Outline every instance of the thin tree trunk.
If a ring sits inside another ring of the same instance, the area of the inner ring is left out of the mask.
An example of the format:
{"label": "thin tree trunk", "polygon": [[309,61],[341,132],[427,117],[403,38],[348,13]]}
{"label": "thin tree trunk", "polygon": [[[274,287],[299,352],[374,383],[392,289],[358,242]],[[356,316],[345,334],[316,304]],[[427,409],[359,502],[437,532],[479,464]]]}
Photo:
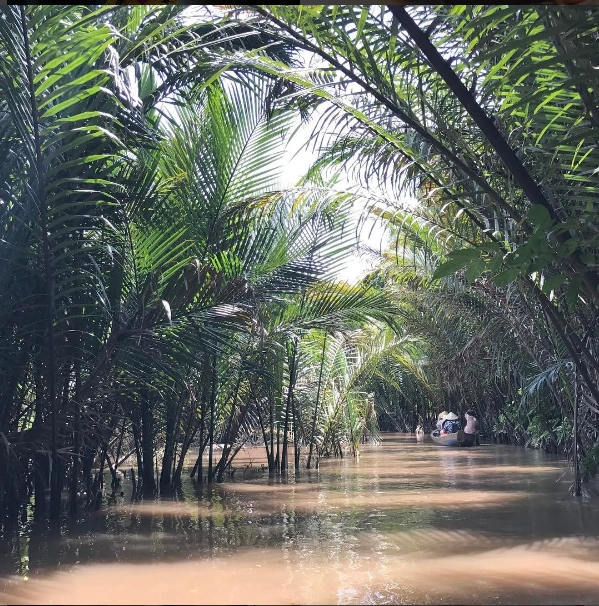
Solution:
{"label": "thin tree trunk", "polygon": [[198,480],[201,484],[203,480],[203,471],[202,460],[204,449],[205,448],[204,443],[205,426],[203,416],[200,423],[200,444],[198,452],[198,456],[190,474],[191,479],[198,473]]}
{"label": "thin tree trunk", "polygon": [[197,472],[197,478],[200,485],[203,481],[203,454],[209,441],[209,436],[205,434],[205,429],[203,429],[200,438],[200,443],[199,447],[198,456],[195,463],[190,475],[193,479]]}
{"label": "thin tree trunk", "polygon": [[231,405],[231,409],[227,423],[224,439],[224,444],[220,460],[216,468],[217,482],[222,482],[225,464],[231,448],[231,436],[233,425],[235,412],[237,404],[237,400],[242,378],[242,372],[240,370],[236,386]]}
{"label": "thin tree trunk", "polygon": [[210,356],[205,352],[204,357],[201,379],[200,394],[200,444],[198,456],[195,464],[190,474],[192,478],[198,471],[198,480],[201,485],[203,481],[203,454],[205,446],[208,442],[208,438],[205,437],[206,433],[206,423],[205,423],[207,411],[207,397],[208,391],[211,387]]}
{"label": "thin tree trunk", "polygon": [[578,447],[578,406],[579,396],[578,373],[575,368],[574,379],[574,400],[573,423],[573,467],[574,472],[573,485],[572,489],[574,496],[580,497],[582,493]]}
{"label": "thin tree trunk", "polygon": [[82,467],[83,475],[85,479],[86,487],[86,503],[85,507],[88,508],[92,499],[93,483],[92,471],[94,454],[90,452],[89,448],[85,448],[85,456],[82,457]]}
{"label": "thin tree trunk", "polygon": [[9,503],[10,497],[7,498],[8,488],[7,484],[8,484],[7,480],[9,472],[8,471],[9,447],[7,442],[0,440],[0,517],[4,512],[4,505]]}
{"label": "thin tree trunk", "polygon": [[281,470],[285,473],[288,469],[288,442],[289,420],[292,393],[294,388],[295,366],[297,350],[297,345],[293,341],[290,359],[289,378],[289,382],[286,402],[284,427],[283,434],[283,442],[281,466]]}
{"label": "thin tree trunk", "polygon": [[132,466],[130,472],[131,476],[132,490],[131,498],[132,502],[136,498],[137,494],[137,483],[134,469]]}
{"label": "thin tree trunk", "polygon": [[80,463],[81,421],[80,389],[81,387],[81,368],[80,359],[75,361],[74,373],[75,371],[75,386],[74,403],[73,401],[75,416],[74,451],[72,473],[70,509],[70,514],[76,514],[78,507],[78,488]]}
{"label": "thin tree trunk", "polygon": [[175,442],[173,450],[172,475],[171,485],[173,488],[180,483],[180,480],[185,458],[192,441],[197,431],[197,424],[194,417],[192,406],[190,408],[184,434],[179,458],[177,462],[177,444],[176,439],[181,422],[181,417],[183,413],[185,403],[190,401],[191,395],[187,386],[178,399],[175,415]]}
{"label": "thin tree trunk", "polygon": [[41,442],[42,442],[40,435],[44,425],[42,400],[43,396],[43,385],[41,375],[36,368],[34,377],[36,389],[35,402],[35,417],[33,425],[37,448],[34,457],[34,491],[35,495],[34,510],[34,520],[39,521],[45,520],[46,515],[46,478],[45,469],[48,455],[40,451]]}
{"label": "thin tree trunk", "polygon": [[156,487],[156,483],[154,473],[154,443],[153,418],[152,411],[150,406],[148,389],[144,387],[141,391],[142,448],[143,470],[142,484],[144,492],[151,493],[155,491]]}
{"label": "thin tree trunk", "polygon": [[293,356],[296,349],[292,349],[292,354],[289,360],[289,384],[287,388],[287,397],[285,401],[285,421],[283,425],[283,447],[281,455],[281,473],[286,472],[289,467],[287,447],[288,443],[289,419],[289,410],[291,407],[291,397],[293,370]]}
{"label": "thin tree trunk", "polygon": [[181,447],[181,451],[180,456],[173,474],[172,483],[173,489],[180,484],[185,458],[186,457],[192,442],[197,432],[197,426],[193,432],[192,436],[189,440],[184,442]]}
{"label": "thin tree trunk", "polygon": [[[250,395],[248,401],[239,407],[239,415],[232,420],[232,424],[227,432],[227,437],[223,450],[223,454],[215,472],[218,472],[217,481],[222,482],[223,480],[223,474],[228,462],[231,463],[233,459],[236,455],[240,448],[238,447],[229,461],[228,460],[231,452],[233,448],[233,444],[239,435],[239,429],[243,423],[247,414],[251,402],[256,400],[254,392],[254,387],[250,384]],[[235,394],[235,403],[238,399],[238,393]],[[256,406],[258,410],[258,403]]]}
{"label": "thin tree trunk", "polygon": [[138,473],[138,477],[139,481],[143,481],[143,459],[141,447],[141,439],[136,419],[132,419],[132,431],[134,439],[135,450],[137,465]]}
{"label": "thin tree trunk", "polygon": [[213,480],[213,454],[214,436],[215,414],[215,409],[217,385],[218,376],[217,375],[217,359],[216,355],[213,355],[212,360],[212,381],[211,385],[210,408],[209,442],[209,452],[208,475],[207,480],[210,484]]}
{"label": "thin tree trunk", "polygon": [[121,431],[118,440],[118,444],[114,462],[114,469],[115,475],[118,470],[120,455],[122,447],[124,436],[126,421],[126,417],[123,417],[123,423],[122,421]]}
{"label": "thin tree trunk", "polygon": [[103,482],[103,477],[105,461],[107,453],[106,448],[106,442],[104,442],[100,455],[99,466],[99,470],[94,478],[90,493],[88,494],[87,507],[94,507],[96,510],[100,508],[101,502]]}
{"label": "thin tree trunk", "polygon": [[275,420],[276,426],[276,449],[275,468],[277,473],[280,473],[281,469],[280,445],[280,439],[281,425],[280,420]]}
{"label": "thin tree trunk", "polygon": [[266,450],[269,474],[274,471],[274,460],[272,454],[271,449],[270,451],[267,437],[266,430],[260,409],[259,402],[256,406],[256,411],[258,418],[263,438],[265,449]]}
{"label": "thin tree trunk", "polygon": [[[242,358],[240,361],[240,366],[234,392],[232,398],[230,415],[229,416],[226,429],[222,454],[216,469],[217,481],[222,482],[227,459],[232,447],[232,431],[241,383],[243,378],[243,366],[248,356],[253,336],[253,332],[249,339]],[[236,425],[237,431],[234,433],[237,434],[241,421],[237,421]]]}
{"label": "thin tree trunk", "polygon": [[311,464],[315,435],[316,425],[317,421],[322,381],[322,377],[325,359],[326,346],[328,333],[325,333],[323,343],[321,362],[320,366],[318,383],[314,415],[311,429],[310,440],[310,445],[306,468],[311,469]]}
{"label": "thin tree trunk", "polygon": [[[269,470],[269,474],[274,474],[276,470],[276,466],[274,452],[275,420],[274,407],[275,409],[275,398],[271,388],[269,391],[269,416],[270,438],[270,447]],[[265,437],[265,446],[266,444],[266,435]],[[268,453],[268,447],[267,450]]]}
{"label": "thin tree trunk", "polygon": [[34,515],[34,520],[41,521],[46,518],[46,478],[47,454],[38,452],[34,455],[34,490],[35,494]]}
{"label": "thin tree trunk", "polygon": [[161,490],[171,485],[171,469],[173,468],[174,448],[174,442],[175,420],[172,416],[172,411],[167,411],[165,444],[164,453],[162,465],[162,469],[159,482]]}
{"label": "thin tree trunk", "polygon": [[296,409],[295,402],[294,392],[292,392],[291,399],[291,404],[293,420],[293,427],[294,449],[294,469],[296,476],[300,471],[300,456],[301,452],[300,437],[300,420],[298,412]]}
{"label": "thin tree trunk", "polygon": [[290,404],[290,400],[289,395],[286,403],[285,416],[285,420],[283,430],[282,452],[281,457],[281,472],[283,473],[288,471],[288,421]]}
{"label": "thin tree trunk", "polygon": [[111,459],[110,455],[108,451],[108,442],[105,445],[105,458],[108,465],[111,476],[111,487],[116,488],[118,485],[118,475],[117,477],[115,466]]}
{"label": "thin tree trunk", "polygon": [[297,359],[298,345],[296,341],[294,344],[293,367],[293,373],[290,379],[290,384],[292,388],[289,393],[290,397],[289,399],[292,413],[293,432],[294,454],[294,469],[296,476],[300,471],[300,454],[301,450],[300,441],[301,430],[300,423],[300,417],[295,405],[295,387],[297,380]]}
{"label": "thin tree trunk", "polygon": [[[63,410],[68,410],[67,406],[69,401],[69,388],[71,380],[71,366],[70,363],[66,370],[64,378],[64,383],[62,391],[61,408]],[[65,472],[65,465],[62,457],[57,457],[53,462],[59,467],[56,471],[58,479],[57,481],[60,488],[61,502],[62,500],[62,492],[67,486]],[[59,442],[59,448],[65,445]]]}
{"label": "thin tree trunk", "polygon": [[[174,478],[177,466],[177,446],[178,442],[176,440],[173,449],[173,456],[171,473],[171,477]],[[181,448],[183,451],[183,443],[181,443]],[[182,461],[184,457],[182,455],[181,459]]]}

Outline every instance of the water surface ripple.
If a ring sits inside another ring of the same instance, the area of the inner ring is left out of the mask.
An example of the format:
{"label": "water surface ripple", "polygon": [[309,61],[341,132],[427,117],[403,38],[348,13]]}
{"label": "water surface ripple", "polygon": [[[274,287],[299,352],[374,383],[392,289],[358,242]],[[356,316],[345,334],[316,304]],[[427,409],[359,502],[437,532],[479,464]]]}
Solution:
{"label": "water surface ripple", "polygon": [[382,446],[364,447],[359,459],[323,460],[319,470],[274,480],[254,471],[264,460],[261,450],[242,451],[233,480],[203,491],[189,479],[175,497],[131,503],[128,481],[122,486],[125,494],[96,513],[65,522],[59,530],[40,530],[30,525],[0,541],[0,603],[23,604],[435,604],[599,604],[599,505],[594,501],[568,498],[567,462],[538,452],[514,447],[488,445],[471,449],[442,448],[427,442],[418,445],[412,435],[386,433]]}

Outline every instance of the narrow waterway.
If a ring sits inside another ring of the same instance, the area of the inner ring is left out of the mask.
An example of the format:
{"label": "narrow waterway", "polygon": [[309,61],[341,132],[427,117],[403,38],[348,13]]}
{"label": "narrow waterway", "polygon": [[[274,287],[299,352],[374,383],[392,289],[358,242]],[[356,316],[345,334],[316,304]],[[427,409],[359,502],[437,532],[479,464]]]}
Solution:
{"label": "narrow waterway", "polygon": [[19,536],[3,537],[0,549],[0,602],[11,604],[221,604],[599,604],[599,504],[594,500],[579,500],[566,496],[570,481],[566,462],[534,450],[488,445],[470,449],[443,448],[430,443],[417,444],[413,436],[387,433],[380,447],[364,447],[359,459],[323,460],[318,471],[303,471],[298,478],[270,480],[260,470],[261,451],[245,451],[232,480],[200,493],[190,479],[175,499],[131,503],[128,481],[123,484],[124,496],[90,516],[67,522],[52,534],[26,526]]}

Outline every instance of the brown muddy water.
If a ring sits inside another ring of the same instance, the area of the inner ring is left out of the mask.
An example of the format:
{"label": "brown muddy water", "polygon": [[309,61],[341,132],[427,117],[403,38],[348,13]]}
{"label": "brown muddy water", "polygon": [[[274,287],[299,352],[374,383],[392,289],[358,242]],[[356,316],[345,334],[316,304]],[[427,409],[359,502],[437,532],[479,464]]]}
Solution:
{"label": "brown muddy water", "polygon": [[[566,462],[539,452],[514,447],[487,445],[470,449],[456,449],[416,443],[414,436],[387,433],[379,447],[364,447],[359,459],[323,460],[319,470],[274,480],[256,470],[264,460],[260,450],[243,452],[233,480],[202,491],[189,479],[175,498],[131,503],[128,480],[123,481],[125,495],[92,515],[65,522],[59,530],[41,532],[26,526],[19,536],[5,537],[0,545],[0,603],[15,604],[599,604],[599,503],[566,496],[570,481]],[[252,468],[243,473],[251,458]]]}

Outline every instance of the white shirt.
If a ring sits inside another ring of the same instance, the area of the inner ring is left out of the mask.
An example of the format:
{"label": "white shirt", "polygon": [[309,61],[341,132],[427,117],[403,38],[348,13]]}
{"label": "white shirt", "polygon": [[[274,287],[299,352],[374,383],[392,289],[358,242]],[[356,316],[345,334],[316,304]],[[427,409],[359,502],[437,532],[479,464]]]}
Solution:
{"label": "white shirt", "polygon": [[466,421],[467,421],[466,425],[464,429],[465,432],[470,434],[474,434],[478,432],[478,422],[476,418],[470,415],[466,414],[465,415]]}

